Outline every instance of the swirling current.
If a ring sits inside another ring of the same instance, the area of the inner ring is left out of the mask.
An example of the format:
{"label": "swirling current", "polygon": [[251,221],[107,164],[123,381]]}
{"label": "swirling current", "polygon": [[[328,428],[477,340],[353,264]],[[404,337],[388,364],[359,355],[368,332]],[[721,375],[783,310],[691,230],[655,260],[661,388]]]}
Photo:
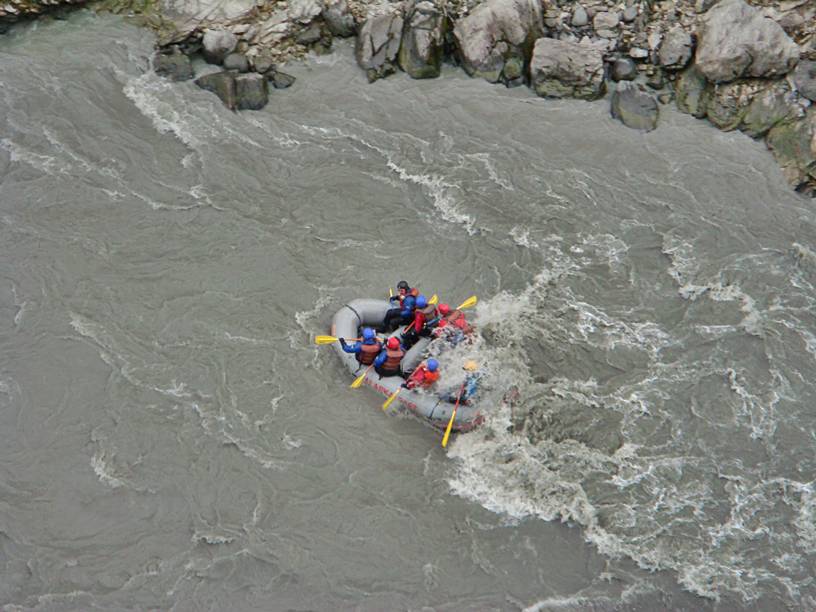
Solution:
{"label": "swirling current", "polygon": [[[816,218],[812,204],[792,193],[762,145],[661,107],[661,126],[648,135],[629,130],[609,118],[606,104],[545,100],[471,79],[450,66],[438,80],[414,81],[400,75],[369,85],[343,44],[330,55],[286,67],[299,80],[260,112],[232,113],[192,83],[172,84],[151,73],[152,36],[117,19],[76,12],[70,19],[19,27],[0,38],[0,603],[7,610],[221,609],[242,610],[656,610],[811,609],[816,608],[814,454],[816,339]],[[358,296],[381,296],[402,277],[453,303],[476,293],[478,341],[442,354],[443,379],[455,380],[463,359],[475,358],[487,373],[483,390],[488,422],[441,449],[438,435],[414,419],[380,411],[381,397],[355,389],[330,350],[312,344],[341,303]],[[499,400],[513,386],[521,399],[511,407]]]}

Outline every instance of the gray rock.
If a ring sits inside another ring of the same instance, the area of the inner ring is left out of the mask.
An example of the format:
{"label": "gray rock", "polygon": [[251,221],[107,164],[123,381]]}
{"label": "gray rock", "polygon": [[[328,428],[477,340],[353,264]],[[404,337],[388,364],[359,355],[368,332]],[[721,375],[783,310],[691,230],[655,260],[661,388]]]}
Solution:
{"label": "gray rock", "polygon": [[294,76],[279,71],[275,71],[267,75],[269,81],[275,89],[285,89],[293,85],[296,79]]}
{"label": "gray rock", "polygon": [[634,59],[645,59],[649,57],[649,51],[645,49],[638,47],[631,47],[629,51],[629,55]]}
{"label": "gray rock", "polygon": [[811,195],[816,195],[816,148],[813,144],[816,139],[816,106],[811,106],[804,117],[792,122],[784,122],[770,130],[766,139],[766,143],[782,169],[783,173],[790,184],[800,192]]}
{"label": "gray rock", "polygon": [[629,23],[633,22],[637,18],[638,14],[638,7],[633,5],[628,7],[623,11],[622,18],[624,22]]}
{"label": "gray rock", "polygon": [[706,116],[706,106],[708,94],[707,89],[707,83],[704,76],[693,66],[680,73],[675,82],[675,90],[677,106],[680,111],[693,115],[698,118],[702,118]]}
{"label": "gray rock", "polygon": [[604,94],[604,74],[603,57],[599,50],[591,46],[545,38],[541,38],[536,41],[530,66],[531,86],[540,97],[572,97],[586,99],[597,99]]}
{"label": "gray rock", "polygon": [[695,7],[695,11],[698,13],[703,13],[707,12],[710,8],[716,4],[718,0],[696,0]]}
{"label": "gray rock", "polygon": [[346,0],[326,0],[322,13],[323,18],[329,30],[334,36],[343,37],[350,37],[354,35],[356,31],[356,26],[354,18],[347,4]]}
{"label": "gray rock", "polygon": [[322,33],[319,24],[313,23],[298,34],[295,38],[295,42],[302,45],[307,46],[311,45],[319,41],[322,37]]}
{"label": "gray rock", "polygon": [[190,58],[179,52],[175,52],[170,54],[157,53],[154,57],[154,71],[159,75],[174,81],[184,81],[194,78],[194,72]]}
{"label": "gray rock", "polygon": [[755,79],[751,81],[741,81],[719,85],[710,91],[707,98],[706,113],[710,122],[723,131],[729,131],[735,129],[740,125],[753,97],[761,87]]}
{"label": "gray rock", "polygon": [[611,31],[616,29],[620,21],[620,15],[616,12],[598,12],[593,19],[593,27],[596,32],[605,31]]}
{"label": "gray rock", "polygon": [[800,61],[793,75],[793,80],[800,95],[812,101],[816,101],[816,61]]}
{"label": "gray rock", "polygon": [[208,63],[217,64],[221,64],[227,55],[233,52],[237,45],[238,39],[233,33],[226,30],[218,29],[208,29],[204,31],[202,42],[202,50],[204,58]]}
{"label": "gray rock", "polygon": [[491,82],[498,82],[501,78],[505,62],[510,57],[529,58],[536,39],[544,35],[540,0],[488,0],[473,9],[470,14],[456,22],[453,32],[455,41],[462,66],[469,75],[481,77]]}
{"label": "gray rock", "polygon": [[789,34],[805,24],[805,19],[801,14],[794,10],[792,10],[782,15],[783,16],[776,21]]}
{"label": "gray rock", "polygon": [[288,0],[288,6],[287,13],[290,21],[306,24],[310,22],[323,11],[324,6],[321,0]]}
{"label": "gray rock", "polygon": [[613,117],[619,120],[628,127],[641,130],[652,131],[657,125],[659,112],[657,102],[653,96],[648,94],[631,84],[621,84],[613,93],[611,99],[611,113]]}
{"label": "gray rock", "polygon": [[668,31],[659,48],[659,64],[668,70],[679,70],[685,67],[688,63],[691,57],[693,48],[693,42],[689,33],[684,30],[681,26],[677,25]]}
{"label": "gray rock", "polygon": [[755,138],[760,138],[771,129],[784,121],[795,119],[798,113],[798,108],[793,102],[794,97],[785,80],[781,80],[766,86],[764,90],[755,95],[743,117],[740,129]]}
{"label": "gray rock", "polygon": [[235,110],[237,105],[236,100],[236,87],[234,74],[228,71],[221,72],[205,75],[195,80],[195,84],[201,88],[217,95],[228,109]]}
{"label": "gray rock", "polygon": [[572,14],[571,21],[571,25],[577,27],[584,27],[589,23],[589,19],[587,13],[584,8],[579,4],[575,9]]}
{"label": "gray rock", "polygon": [[766,78],[785,74],[795,67],[799,56],[799,48],[776,22],[763,16],[760,10],[747,4],[742,0],[723,0],[705,14],[695,57],[695,64],[708,81],[715,83],[729,82],[741,77],[757,77]]}
{"label": "gray rock", "polygon": [[637,77],[638,71],[634,62],[628,58],[618,58],[612,65],[610,73],[611,76],[614,81],[629,81],[633,80]]}
{"label": "gray rock", "polygon": [[673,92],[666,92],[664,93],[658,94],[657,98],[660,103],[664,105],[669,104],[674,98]]}
{"label": "gray rock", "polygon": [[369,17],[362,27],[356,41],[355,52],[357,63],[366,73],[369,83],[395,72],[397,63],[397,57],[400,47],[403,28],[403,15],[401,9],[393,7],[390,11],[384,14]]}
{"label": "gray rock", "polygon": [[270,71],[274,71],[276,66],[274,59],[268,55],[258,55],[253,58],[253,66],[255,71],[261,74],[265,74]]}
{"label": "gray rock", "polygon": [[242,73],[249,72],[250,68],[249,62],[245,55],[240,53],[231,53],[225,57],[223,61],[223,67],[227,70],[233,70]]}
{"label": "gray rock", "polygon": [[524,84],[524,62],[522,58],[516,57],[511,57],[506,62],[504,66],[501,81],[508,87],[516,87]]}
{"label": "gray rock", "polygon": [[433,3],[426,1],[410,2],[406,8],[405,25],[402,36],[402,40],[398,55],[399,66],[413,78],[433,78],[439,76],[442,62],[446,34],[449,22],[444,13],[439,10]]}
{"label": "gray rock", "polygon": [[240,74],[235,77],[236,109],[241,110],[261,110],[268,102],[268,88],[267,79],[262,75],[255,73],[249,73],[247,74]]}
{"label": "gray rock", "polygon": [[654,73],[647,75],[646,81],[646,85],[653,89],[658,90],[662,89],[665,85],[665,80],[663,72],[661,70],[657,69]]}

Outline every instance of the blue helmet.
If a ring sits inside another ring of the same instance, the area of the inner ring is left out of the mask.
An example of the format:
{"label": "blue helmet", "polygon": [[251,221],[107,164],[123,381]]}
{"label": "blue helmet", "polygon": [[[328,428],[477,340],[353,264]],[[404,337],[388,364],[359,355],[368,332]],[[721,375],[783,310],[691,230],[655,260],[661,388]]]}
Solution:
{"label": "blue helmet", "polygon": [[435,372],[438,368],[439,365],[437,360],[433,358],[432,358],[427,361],[427,369],[431,372]]}
{"label": "blue helmet", "polygon": [[416,299],[416,307],[422,309],[420,308],[425,308],[428,304],[427,299],[425,295],[419,295]]}
{"label": "blue helmet", "polygon": [[375,337],[375,333],[373,329],[367,327],[363,329],[363,339],[366,340],[373,340]]}

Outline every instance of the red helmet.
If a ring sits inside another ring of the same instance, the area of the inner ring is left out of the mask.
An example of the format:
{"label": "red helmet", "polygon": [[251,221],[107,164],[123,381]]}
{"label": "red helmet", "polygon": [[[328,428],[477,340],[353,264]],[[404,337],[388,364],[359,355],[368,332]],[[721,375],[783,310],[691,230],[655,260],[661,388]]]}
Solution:
{"label": "red helmet", "polygon": [[438,312],[444,316],[448,315],[450,312],[450,307],[448,304],[443,303],[438,305]]}
{"label": "red helmet", "polygon": [[388,349],[395,350],[399,348],[400,344],[399,340],[395,337],[390,337],[387,341],[386,345]]}

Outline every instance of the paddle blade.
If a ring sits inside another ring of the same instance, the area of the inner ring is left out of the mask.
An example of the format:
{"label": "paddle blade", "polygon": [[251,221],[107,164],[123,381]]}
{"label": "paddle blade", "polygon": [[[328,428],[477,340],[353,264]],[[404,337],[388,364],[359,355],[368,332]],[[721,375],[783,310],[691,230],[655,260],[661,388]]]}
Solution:
{"label": "paddle blade", "polygon": [[362,374],[356,378],[350,386],[352,389],[356,389],[360,387],[362,385],[367,373],[367,371]]}
{"label": "paddle blade", "polygon": [[330,344],[338,340],[338,338],[331,336],[323,335],[319,335],[315,337],[315,343],[319,345],[323,345]]}
{"label": "paddle blade", "polygon": [[466,383],[463,383],[462,387],[461,387],[448,424],[442,440],[442,447],[445,448],[448,442],[449,438],[455,418],[458,407],[465,389]]}
{"label": "paddle blade", "polygon": [[366,376],[373,366],[372,364],[359,376],[358,376],[350,386],[351,388],[355,389],[360,387],[363,383]]}
{"label": "paddle blade", "polygon": [[477,296],[473,295],[462,303],[462,304],[458,306],[457,310],[473,307],[477,304],[478,300]]}
{"label": "paddle blade", "polygon": [[428,304],[432,305],[436,305],[438,301],[438,297],[435,293],[428,302]]}
{"label": "paddle blade", "polygon": [[402,389],[402,387],[401,387],[390,396],[388,398],[383,404],[382,407],[383,410],[387,410],[388,408],[395,399]]}
{"label": "paddle blade", "polygon": [[393,291],[389,286],[389,297],[393,297]]}
{"label": "paddle blade", "polygon": [[445,448],[448,442],[449,438],[455,418],[457,408],[455,407],[453,411],[442,440],[442,447]]}

